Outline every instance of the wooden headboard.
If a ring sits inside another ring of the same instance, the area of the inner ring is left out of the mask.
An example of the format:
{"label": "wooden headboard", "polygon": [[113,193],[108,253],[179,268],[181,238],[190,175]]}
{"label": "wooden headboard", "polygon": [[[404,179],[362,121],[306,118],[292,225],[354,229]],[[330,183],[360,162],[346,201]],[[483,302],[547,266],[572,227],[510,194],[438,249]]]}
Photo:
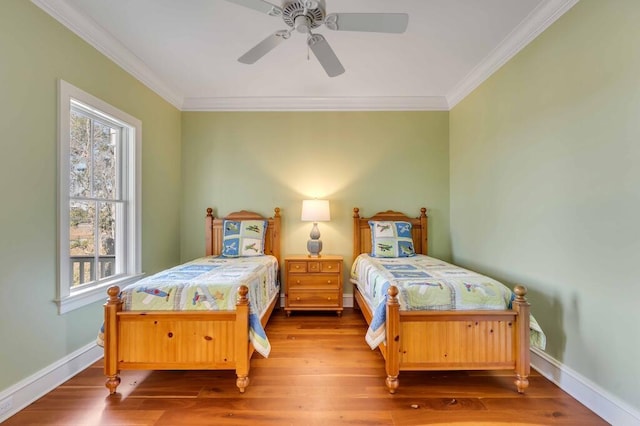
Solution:
{"label": "wooden headboard", "polygon": [[280,245],[281,223],[280,208],[276,207],[272,218],[266,218],[256,213],[244,210],[231,213],[223,218],[214,218],[212,208],[207,208],[206,223],[206,255],[220,255],[222,251],[223,241],[223,224],[224,220],[234,220],[238,221],[245,220],[268,220],[265,238],[265,254],[269,254],[275,256],[280,263]]}
{"label": "wooden headboard", "polygon": [[420,217],[414,218],[410,218],[402,213],[390,210],[384,212],[380,212],[368,218],[360,217],[359,212],[359,208],[354,208],[353,221],[354,219],[353,232],[353,260],[361,253],[371,253],[372,249],[371,231],[368,222],[369,220],[384,221],[406,221],[412,223],[412,236],[414,244],[415,252],[421,254],[428,254],[428,240],[427,231],[428,233],[426,208],[420,208]]}

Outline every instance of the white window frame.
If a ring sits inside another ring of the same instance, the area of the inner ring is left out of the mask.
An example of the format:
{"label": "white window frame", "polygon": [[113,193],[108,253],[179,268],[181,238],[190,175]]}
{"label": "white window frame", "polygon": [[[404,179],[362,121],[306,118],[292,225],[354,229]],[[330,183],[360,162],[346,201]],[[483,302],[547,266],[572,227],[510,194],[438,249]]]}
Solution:
{"label": "white window frame", "polygon": [[[59,96],[58,117],[58,258],[57,302],[59,315],[107,298],[106,288],[115,285],[124,286],[139,279],[141,275],[141,161],[142,125],[140,120],[118,109],[63,80],[59,80],[58,90]],[[70,151],[70,123],[72,102],[78,103],[95,114],[105,116],[121,125],[125,130],[123,151],[126,163],[121,167],[125,174],[122,187],[122,198],[125,202],[124,235],[125,242],[121,256],[124,263],[123,272],[110,279],[106,278],[76,290],[71,288],[71,274],[69,249],[70,245],[69,225]]]}

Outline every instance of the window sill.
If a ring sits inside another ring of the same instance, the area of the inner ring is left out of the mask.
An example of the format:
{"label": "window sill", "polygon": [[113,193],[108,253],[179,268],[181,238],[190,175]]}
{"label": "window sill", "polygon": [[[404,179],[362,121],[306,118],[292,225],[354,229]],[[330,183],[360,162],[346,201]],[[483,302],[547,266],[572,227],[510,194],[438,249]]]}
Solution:
{"label": "window sill", "polygon": [[69,296],[62,299],[55,300],[55,302],[58,306],[58,313],[61,315],[99,301],[107,301],[107,289],[113,285],[117,285],[123,287],[139,280],[145,274],[141,273],[140,274],[132,275],[106,282],[100,285],[84,290],[73,293]]}

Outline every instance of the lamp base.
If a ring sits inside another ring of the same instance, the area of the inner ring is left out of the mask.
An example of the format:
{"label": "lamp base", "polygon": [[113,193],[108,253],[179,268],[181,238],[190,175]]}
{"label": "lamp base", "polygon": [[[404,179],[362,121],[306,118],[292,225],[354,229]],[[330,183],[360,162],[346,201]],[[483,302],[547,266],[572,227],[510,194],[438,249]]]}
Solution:
{"label": "lamp base", "polygon": [[322,241],[318,239],[310,239],[307,243],[307,249],[309,253],[309,257],[321,257],[320,253],[322,249]]}

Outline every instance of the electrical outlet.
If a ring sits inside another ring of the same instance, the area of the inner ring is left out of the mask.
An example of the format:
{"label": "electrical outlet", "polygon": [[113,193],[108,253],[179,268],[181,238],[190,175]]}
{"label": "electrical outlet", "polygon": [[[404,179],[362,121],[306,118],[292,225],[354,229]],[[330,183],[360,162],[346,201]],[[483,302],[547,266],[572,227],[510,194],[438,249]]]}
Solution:
{"label": "electrical outlet", "polygon": [[0,418],[11,410],[13,406],[13,398],[14,397],[10,396],[1,401],[0,402]]}

